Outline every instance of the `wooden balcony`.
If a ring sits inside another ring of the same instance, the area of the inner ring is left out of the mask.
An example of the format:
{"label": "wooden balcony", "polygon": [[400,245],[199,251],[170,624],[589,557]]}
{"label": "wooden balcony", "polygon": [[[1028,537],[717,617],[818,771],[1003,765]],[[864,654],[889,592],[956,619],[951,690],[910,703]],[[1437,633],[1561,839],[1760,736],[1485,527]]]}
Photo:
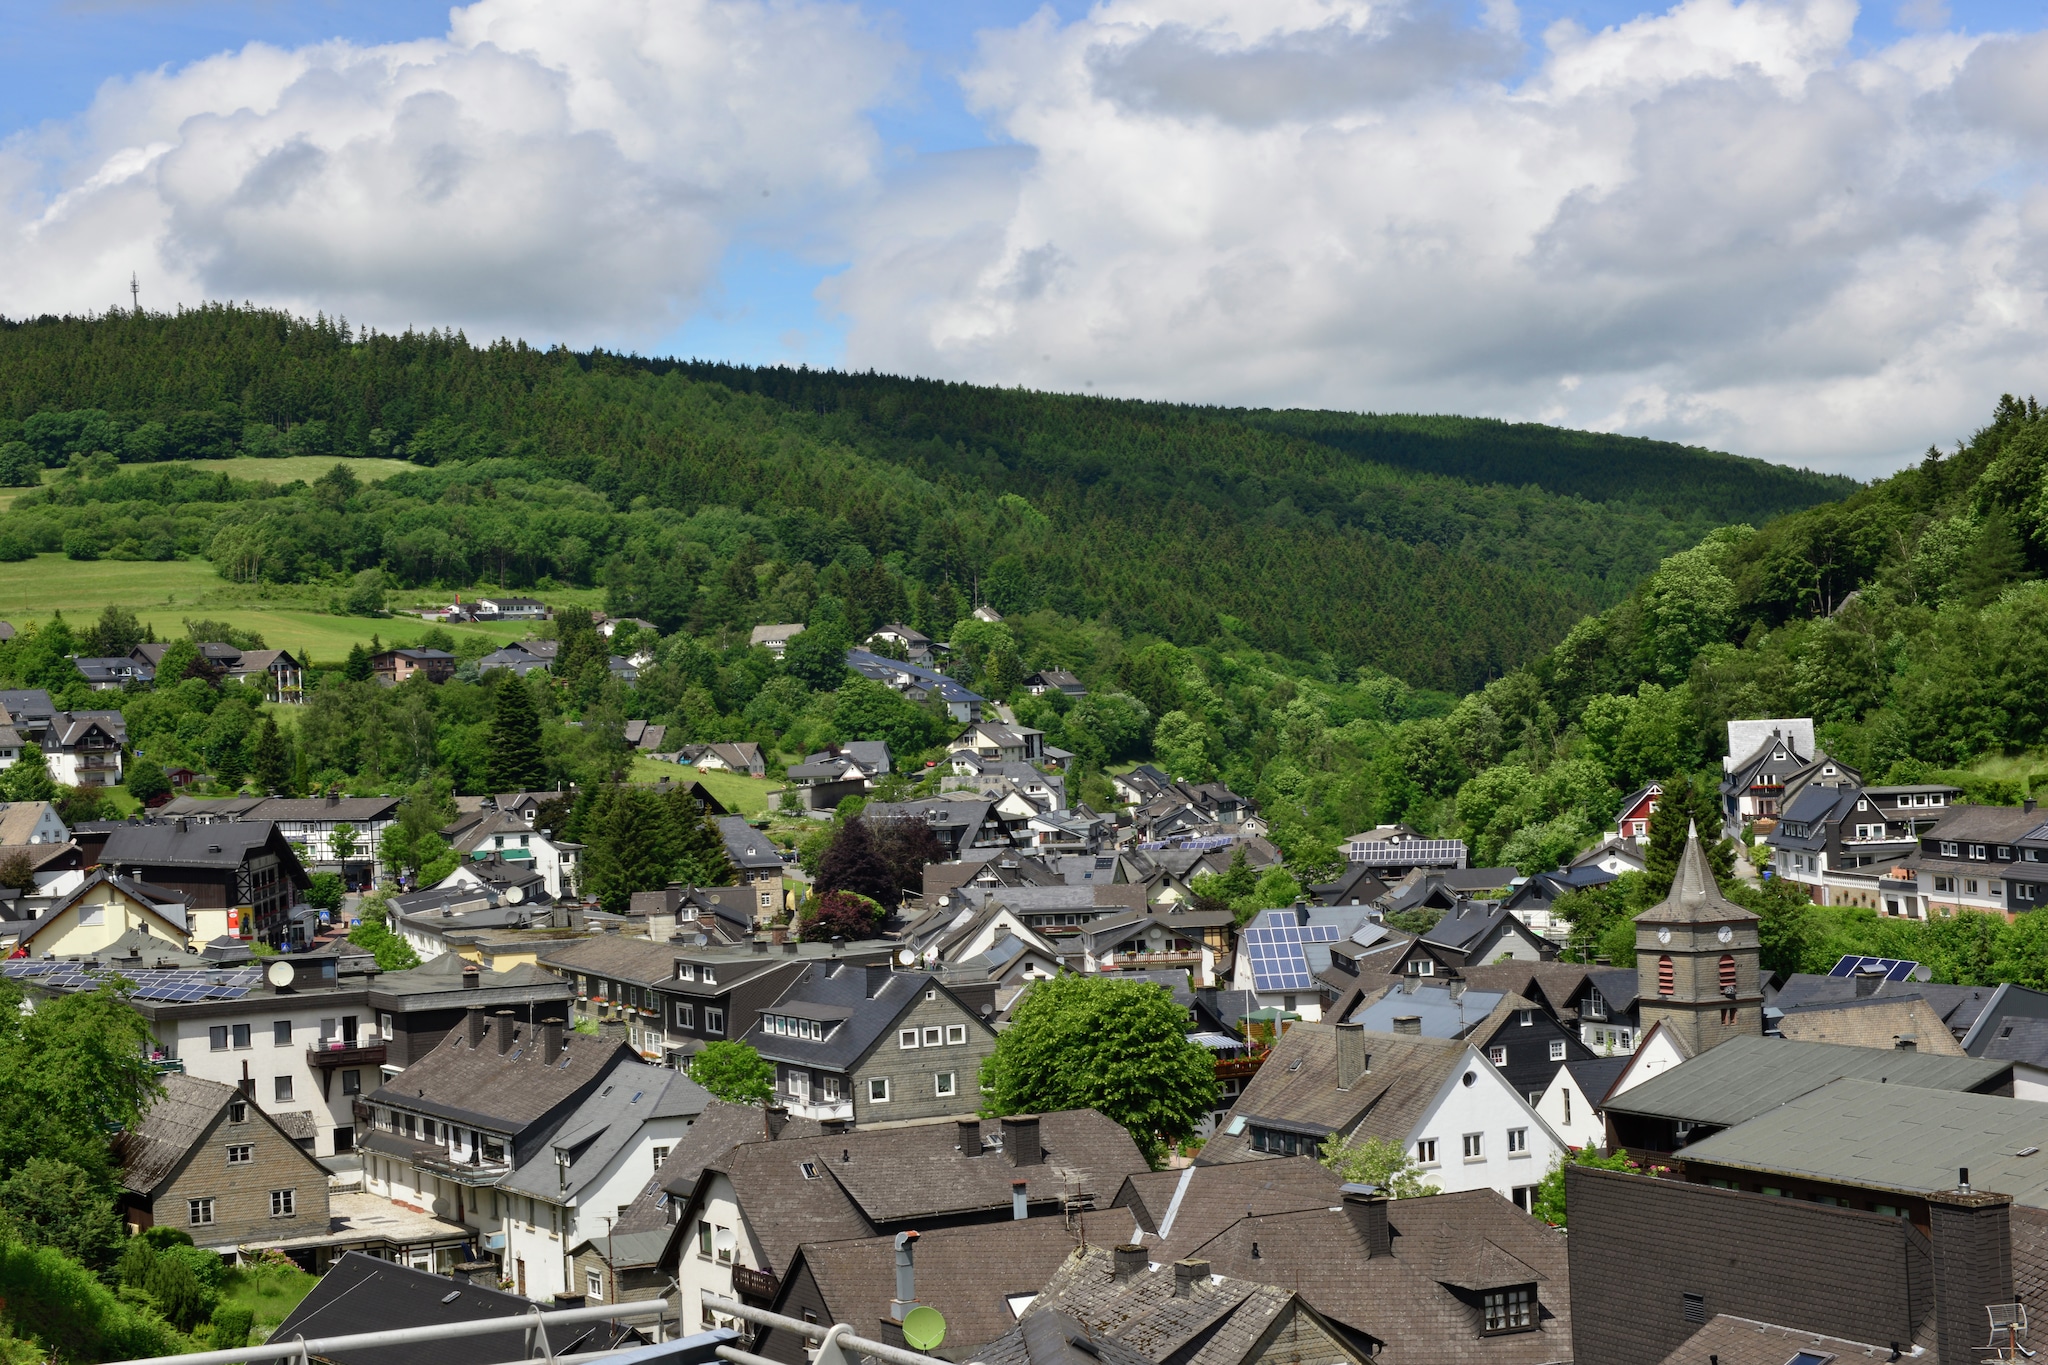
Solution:
{"label": "wooden balcony", "polygon": [[386,1058],[386,1044],[382,1040],[347,1046],[312,1046],[307,1049],[307,1057],[310,1065],[323,1070],[372,1066],[381,1066]]}
{"label": "wooden balcony", "polygon": [[769,1272],[736,1265],[731,1269],[734,1292],[742,1298],[753,1299],[765,1303],[773,1303],[779,1291],[779,1280],[777,1276]]}

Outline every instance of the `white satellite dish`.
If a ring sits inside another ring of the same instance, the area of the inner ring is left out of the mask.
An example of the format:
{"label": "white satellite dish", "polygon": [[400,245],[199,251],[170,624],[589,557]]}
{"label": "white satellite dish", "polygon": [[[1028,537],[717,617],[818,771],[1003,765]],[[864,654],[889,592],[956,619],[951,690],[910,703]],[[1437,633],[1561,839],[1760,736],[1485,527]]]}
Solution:
{"label": "white satellite dish", "polygon": [[281,989],[290,986],[295,978],[295,971],[291,963],[284,961],[274,961],[268,965],[265,972],[266,978],[272,987]]}
{"label": "white satellite dish", "polygon": [[508,904],[518,905],[522,903],[526,894],[523,888],[518,886],[511,886],[504,891],[504,898]]}
{"label": "white satellite dish", "polygon": [[915,963],[915,954],[910,948],[900,949],[897,955],[898,962],[901,966],[909,967]]}
{"label": "white satellite dish", "polygon": [[937,902],[940,907],[945,907],[950,905],[950,897],[946,895],[941,895]]}

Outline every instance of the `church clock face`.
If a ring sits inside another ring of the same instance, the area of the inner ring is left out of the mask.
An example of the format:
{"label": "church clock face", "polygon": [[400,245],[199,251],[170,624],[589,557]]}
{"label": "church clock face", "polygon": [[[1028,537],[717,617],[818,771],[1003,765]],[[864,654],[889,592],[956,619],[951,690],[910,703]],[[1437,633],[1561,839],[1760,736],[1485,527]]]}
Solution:
{"label": "church clock face", "polygon": [[1671,930],[1667,927],[1658,929],[1657,934],[1658,941],[1662,944],[1668,944],[1671,939]]}
{"label": "church clock face", "polygon": [[1732,927],[1724,925],[1719,928],[1717,936],[1721,943],[1726,944],[1732,940],[1733,934]]}

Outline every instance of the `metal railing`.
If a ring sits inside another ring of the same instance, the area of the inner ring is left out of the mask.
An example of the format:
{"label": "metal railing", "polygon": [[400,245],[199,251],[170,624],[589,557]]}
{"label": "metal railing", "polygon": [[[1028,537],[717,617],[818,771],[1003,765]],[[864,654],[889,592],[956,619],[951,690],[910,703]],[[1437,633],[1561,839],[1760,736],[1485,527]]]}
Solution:
{"label": "metal railing", "polygon": [[[713,1312],[796,1334],[820,1348],[813,1365],[840,1365],[849,1351],[892,1365],[935,1365],[935,1357],[900,1347],[855,1336],[845,1323],[828,1327],[780,1315],[704,1290],[702,1294],[703,1306]],[[714,1354],[733,1365],[780,1365],[784,1364],[731,1346],[718,1346]]]}
{"label": "metal railing", "polygon": [[517,1332],[529,1334],[515,1365],[574,1365],[578,1362],[643,1355],[684,1365],[685,1354],[675,1355],[676,1349],[694,1344],[702,1349],[717,1346],[714,1337],[730,1337],[724,1333],[705,1333],[664,1343],[667,1353],[639,1344],[573,1355],[555,1355],[548,1343],[547,1328],[662,1317],[673,1309],[668,1299],[659,1299],[544,1312],[538,1305],[526,1314],[312,1339],[298,1337],[239,1348],[133,1360],[119,1365],[229,1365],[268,1360],[299,1360],[303,1365],[314,1357],[335,1355],[345,1351]]}

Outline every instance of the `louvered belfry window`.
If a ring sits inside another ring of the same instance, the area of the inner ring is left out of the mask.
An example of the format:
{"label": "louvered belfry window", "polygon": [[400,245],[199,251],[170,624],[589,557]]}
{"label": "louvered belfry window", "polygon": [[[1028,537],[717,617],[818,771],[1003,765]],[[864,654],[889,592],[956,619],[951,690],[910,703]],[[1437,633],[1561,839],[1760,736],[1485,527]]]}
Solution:
{"label": "louvered belfry window", "polygon": [[1723,955],[1719,962],[1719,982],[1722,992],[1733,994],[1737,985],[1737,972],[1735,959],[1730,955]]}
{"label": "louvered belfry window", "polygon": [[1675,994],[1675,974],[1673,960],[1669,955],[1659,957],[1658,964],[1658,994],[1667,996]]}

